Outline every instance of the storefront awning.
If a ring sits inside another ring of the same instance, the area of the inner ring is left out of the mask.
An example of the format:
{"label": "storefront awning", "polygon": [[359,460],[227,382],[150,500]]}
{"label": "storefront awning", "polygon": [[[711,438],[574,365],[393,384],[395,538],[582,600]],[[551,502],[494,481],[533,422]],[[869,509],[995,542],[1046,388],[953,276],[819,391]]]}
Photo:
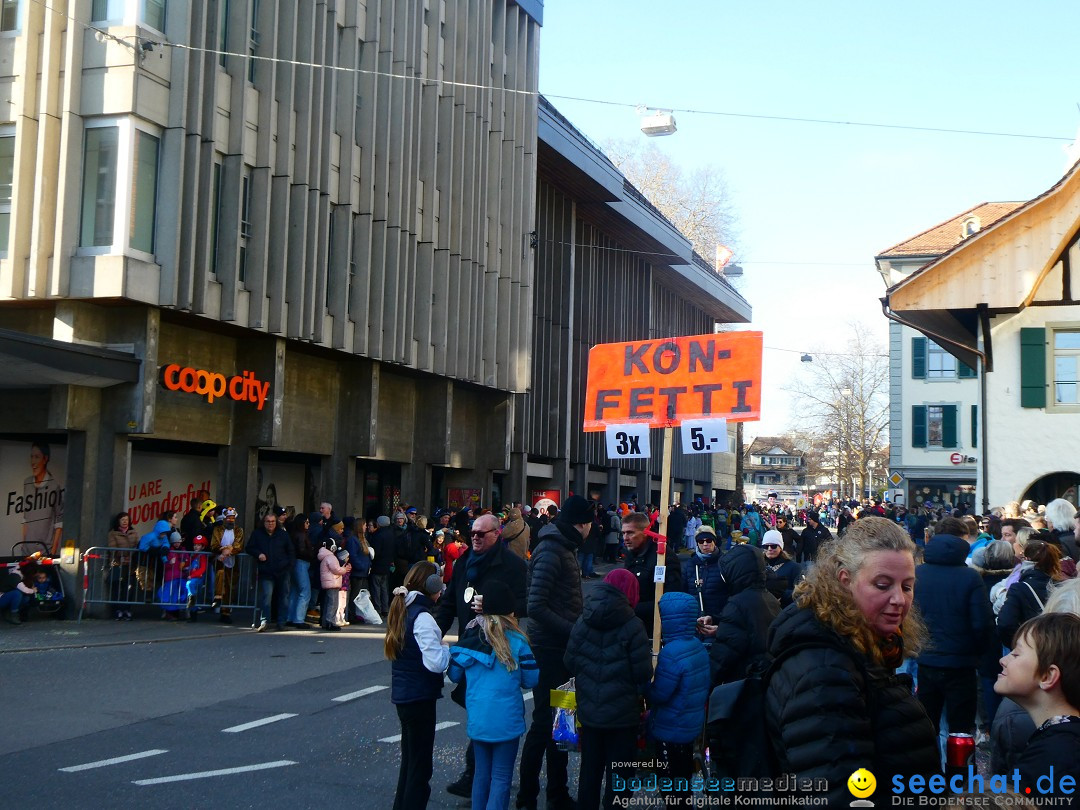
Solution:
{"label": "storefront awning", "polygon": [[39,388],[55,385],[76,385],[101,388],[139,381],[141,360],[124,352],[65,342],[10,330],[0,329],[0,365],[5,372],[0,379],[0,389],[25,388]]}

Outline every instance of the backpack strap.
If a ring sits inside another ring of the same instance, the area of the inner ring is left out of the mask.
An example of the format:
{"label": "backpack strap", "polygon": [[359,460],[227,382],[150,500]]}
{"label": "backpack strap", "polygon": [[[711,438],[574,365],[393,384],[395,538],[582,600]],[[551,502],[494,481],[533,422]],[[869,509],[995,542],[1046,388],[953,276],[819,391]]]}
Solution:
{"label": "backpack strap", "polygon": [[1023,582],[1029,590],[1039,606],[1041,612],[1044,608],[1044,603],[1039,597],[1037,593],[1034,589],[1029,582]]}

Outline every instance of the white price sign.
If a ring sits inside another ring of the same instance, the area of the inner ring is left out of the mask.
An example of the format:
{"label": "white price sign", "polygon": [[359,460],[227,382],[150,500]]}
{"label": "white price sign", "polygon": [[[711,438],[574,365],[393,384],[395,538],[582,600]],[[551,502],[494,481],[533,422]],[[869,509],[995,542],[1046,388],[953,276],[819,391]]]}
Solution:
{"label": "white price sign", "polygon": [[606,426],[606,433],[607,453],[610,458],[650,458],[650,437],[648,423],[636,423],[634,424],[612,425]]}
{"label": "white price sign", "polygon": [[654,577],[653,579],[654,583],[660,583],[665,581],[666,570],[666,566],[662,565],[657,565],[654,569]]}
{"label": "white price sign", "polygon": [[702,420],[684,420],[681,425],[682,448],[683,454],[697,454],[723,452],[728,452],[727,419],[704,419]]}

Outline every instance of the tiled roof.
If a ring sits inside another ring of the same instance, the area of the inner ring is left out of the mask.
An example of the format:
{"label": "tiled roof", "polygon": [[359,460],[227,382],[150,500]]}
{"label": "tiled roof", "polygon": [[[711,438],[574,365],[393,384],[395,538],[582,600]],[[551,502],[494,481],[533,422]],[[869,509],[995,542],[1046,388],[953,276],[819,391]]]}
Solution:
{"label": "tiled roof", "polygon": [[755,453],[761,454],[766,452],[775,447],[779,447],[789,454],[793,454],[793,449],[790,443],[786,440],[780,437],[770,436],[754,438],[750,445],[745,451],[746,454]]}
{"label": "tiled roof", "polygon": [[1021,207],[1026,202],[994,202],[980,204],[917,235],[891,247],[882,252],[877,258],[884,258],[910,256],[938,256],[952,249],[963,241],[962,226],[963,222],[973,215],[980,219],[980,230],[984,230]]}

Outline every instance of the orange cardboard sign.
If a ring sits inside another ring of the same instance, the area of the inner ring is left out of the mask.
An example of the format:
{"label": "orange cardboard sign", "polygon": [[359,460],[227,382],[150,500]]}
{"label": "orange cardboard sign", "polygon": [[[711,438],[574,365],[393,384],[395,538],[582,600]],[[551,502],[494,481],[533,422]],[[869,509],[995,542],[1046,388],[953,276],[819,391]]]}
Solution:
{"label": "orange cardboard sign", "polygon": [[723,333],[634,342],[599,344],[590,349],[589,357],[584,426],[586,432],[602,431],[609,425],[645,422],[654,427],[678,426],[687,419],[725,418],[729,421],[754,421],[760,419],[762,350],[762,332],[729,332]]}

